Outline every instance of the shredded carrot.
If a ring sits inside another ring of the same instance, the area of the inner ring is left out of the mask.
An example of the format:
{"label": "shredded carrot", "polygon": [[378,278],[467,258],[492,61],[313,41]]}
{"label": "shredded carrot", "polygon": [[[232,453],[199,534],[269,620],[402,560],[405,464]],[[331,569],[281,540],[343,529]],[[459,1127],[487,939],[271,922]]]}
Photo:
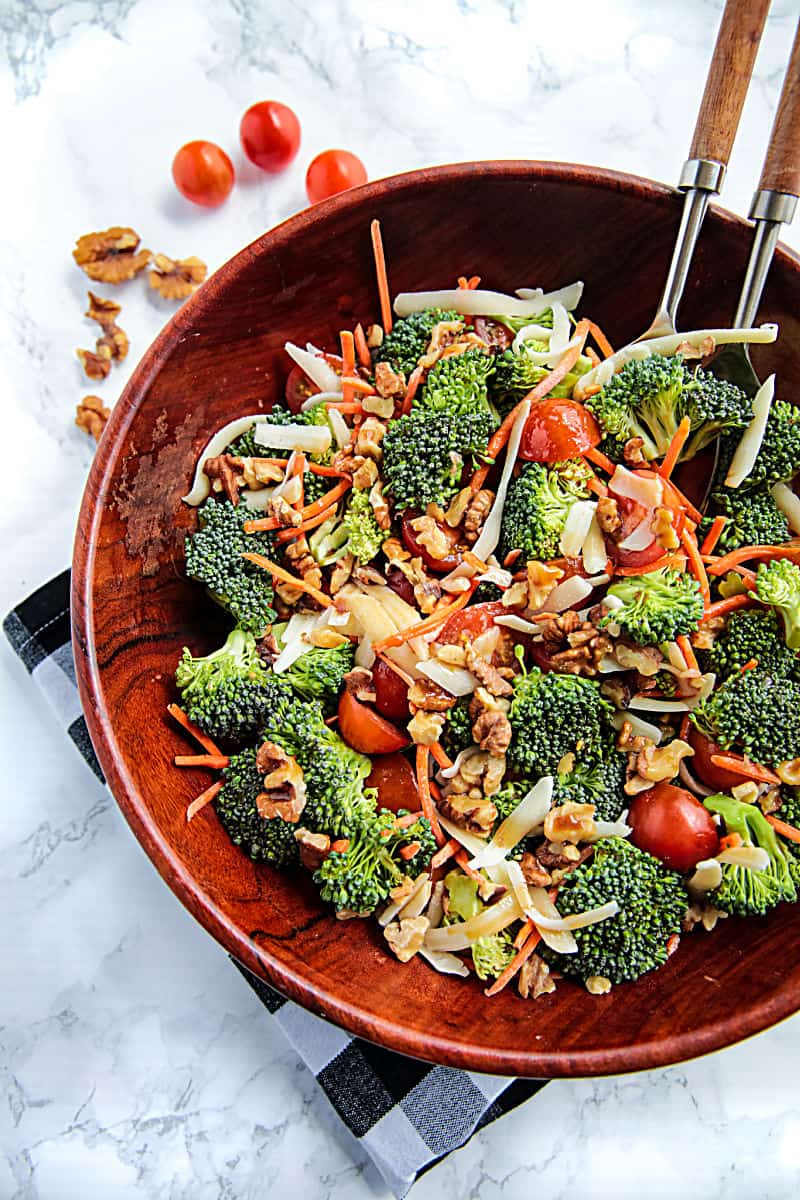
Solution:
{"label": "shredded carrot", "polygon": [[585,347],[585,355],[590,359],[593,368],[599,366],[602,360],[597,352],[592,347],[589,346]]}
{"label": "shredded carrot", "polygon": [[485,995],[490,998],[502,991],[507,985],[516,976],[523,965],[532,954],[541,939],[541,935],[534,928],[518,951],[514,958],[489,988],[485,989]]}
{"label": "shredded carrot", "polygon": [[302,577],[291,574],[261,554],[255,553],[244,553],[242,557],[269,572],[273,577],[298,589],[305,592],[325,607],[334,607],[334,601],[329,596],[305,581]]}
{"label": "shredded carrot", "polygon": [[699,666],[692,646],[687,635],[681,635],[676,638],[676,642],[683,656],[688,670],[699,671]]}
{"label": "shredded carrot", "polygon": [[622,576],[633,576],[644,575],[663,568],[683,569],[686,562],[686,555],[665,553],[664,555],[650,563],[637,566],[624,567],[615,565],[615,574]]}
{"label": "shredded carrot", "polygon": [[346,401],[329,402],[324,403],[326,410],[333,410],[345,415],[361,414],[362,410],[362,406],[360,402],[356,401]]}
{"label": "shredded carrot", "polygon": [[726,850],[736,848],[743,844],[743,839],[739,833],[733,832],[722,837],[719,841],[719,849],[718,854]]}
{"label": "shredded carrot", "polygon": [[712,754],[709,759],[715,766],[738,774],[747,779],[776,785],[780,785],[781,781],[778,775],[772,771],[736,754]]}
{"label": "shredded carrot", "polygon": [[401,415],[407,415],[411,410],[412,402],[424,374],[425,367],[417,366],[412,372],[409,378],[401,408]]}
{"label": "shredded carrot", "polygon": [[223,787],[223,781],[217,781],[192,801],[189,805],[186,812],[186,817],[187,823],[191,821],[197,813],[201,810],[216,797]]}
{"label": "shredded carrot", "polygon": [[684,416],[670,442],[661,464],[657,469],[659,474],[665,479],[669,479],[676,465],[681,452],[689,436],[691,429],[691,421],[688,416]]}
{"label": "shredded carrot", "polygon": [[395,820],[395,827],[400,829],[402,828],[406,828],[412,825],[423,816],[423,814],[420,809],[419,811],[406,813],[403,817],[398,816]]}
{"label": "shredded carrot", "polygon": [[776,817],[772,814],[766,814],[766,819],[773,827],[777,832],[789,840],[796,843],[800,843],[800,830]]}
{"label": "shredded carrot", "polygon": [[598,448],[590,448],[584,452],[584,457],[597,466],[601,467],[609,476],[613,476],[617,466],[605,455]]}
{"label": "shredded carrot", "polygon": [[715,517],[700,549],[703,556],[711,555],[718,542],[722,532],[728,520],[726,516],[720,515]]}
{"label": "shredded carrot", "polygon": [[443,865],[459,851],[460,843],[455,839],[451,838],[435,853],[430,862],[430,868],[436,868]]}
{"label": "shredded carrot", "polygon": [[745,546],[731,552],[718,559],[709,569],[709,574],[716,576],[723,574],[742,563],[752,559],[770,560],[784,557],[792,561],[796,561],[800,555],[800,539],[792,539],[791,541],[779,546]]}
{"label": "shredded carrot", "polygon": [[421,745],[416,745],[416,773],[422,811],[429,822],[437,844],[441,847],[447,840],[443,832],[434,806],[429,774],[429,748]]}
{"label": "shredded carrot", "polygon": [[302,522],[296,526],[291,526],[281,530],[276,535],[276,541],[281,544],[290,541],[306,532],[315,528],[322,524],[336,513],[337,504],[333,504],[330,508],[324,510],[308,520]]}
{"label": "shredded carrot", "polygon": [[682,717],[679,729],[679,738],[683,741],[687,740],[690,730],[691,722],[689,713],[687,713]]}
{"label": "shredded carrot", "polygon": [[375,388],[367,381],[355,375],[342,375],[342,385],[349,384],[353,391],[365,395],[375,395]]}
{"label": "shredded carrot", "polygon": [[431,632],[447,620],[449,616],[465,607],[472,595],[474,587],[460,594],[454,602],[440,608],[423,620],[378,642],[373,644],[374,651],[378,654],[391,647],[402,645],[407,641],[414,638]]}
{"label": "shredded carrot", "polygon": [[704,564],[700,555],[696,538],[688,529],[684,529],[681,534],[681,542],[688,556],[689,565],[692,572],[699,583],[704,605],[708,606],[710,599],[710,587]]}
{"label": "shredded carrot", "polygon": [[216,756],[221,756],[221,752],[214,742],[195,725],[178,705],[171,702],[167,707],[167,711],[182,728],[210,754]]}
{"label": "shredded carrot", "polygon": [[515,937],[513,943],[514,949],[519,949],[527,939],[529,935],[535,927],[534,922],[528,917],[520,928]]}
{"label": "shredded carrot", "polygon": [[341,330],[340,335],[340,341],[342,357],[342,398],[345,403],[353,401],[354,389],[350,381],[355,375],[355,353],[354,334],[348,330]]}
{"label": "shredded carrot", "polygon": [[457,285],[460,290],[468,290],[469,286],[468,281],[466,276],[459,276],[457,280]]}
{"label": "shredded carrot", "polygon": [[331,851],[339,853],[346,853],[349,847],[349,839],[345,838],[339,839],[332,842],[330,847]]}
{"label": "shredded carrot", "polygon": [[412,686],[414,681],[412,677],[401,668],[393,659],[382,653],[378,653],[377,657],[382,661],[402,679],[408,687]]}
{"label": "shredded carrot", "polygon": [[310,460],[307,465],[310,472],[323,477],[340,478],[346,477],[346,473],[329,466],[320,465]]}
{"label": "shredded carrot", "polygon": [[209,754],[202,755],[178,755],[174,757],[174,765],[178,767],[207,767],[213,769],[222,769],[228,766],[230,761],[228,756],[221,754]]}
{"label": "shredded carrot", "polygon": [[588,398],[594,395],[599,394],[602,390],[602,385],[598,384],[587,386],[583,392],[584,399]]}
{"label": "shredded carrot", "polygon": [[291,477],[299,477],[300,481],[300,493],[298,499],[292,507],[295,507],[302,511],[304,504],[304,498],[305,494],[303,478],[306,466],[306,457],[304,453],[298,452],[295,456],[294,461],[292,466]]}
{"label": "shredded carrot", "polygon": [[475,869],[469,865],[469,855],[462,846],[455,855],[455,861],[470,878],[481,882],[485,882],[484,877]]}
{"label": "shredded carrot", "polygon": [[588,321],[589,331],[604,357],[609,359],[614,353],[613,348],[601,327],[592,321]]}
{"label": "shredded carrot", "polygon": [[436,741],[429,747],[431,755],[441,769],[448,769],[452,767],[453,763],[440,743]]}
{"label": "shredded carrot", "polygon": [[419,851],[421,847],[421,843],[418,841],[413,841],[401,847],[398,852],[400,858],[406,861],[411,860]]}
{"label": "shredded carrot", "polygon": [[503,567],[510,568],[515,563],[522,554],[522,549],[512,549],[505,557],[503,561]]}
{"label": "shredded carrot", "polygon": [[463,560],[469,565],[479,572],[484,573],[490,569],[488,565],[471,551],[467,550],[463,554]]}
{"label": "shredded carrot", "polygon": [[392,313],[387,273],[380,223],[377,219],[373,219],[370,226],[380,304],[383,328],[386,335],[392,331]]}
{"label": "shredded carrot", "polygon": [[588,489],[600,498],[604,498],[608,496],[608,487],[595,475],[593,475],[585,482]]}
{"label": "shredded carrot", "polygon": [[360,365],[369,368],[372,366],[372,360],[362,324],[358,323],[355,329],[354,337],[355,347],[358,357]]}
{"label": "shredded carrot", "polygon": [[317,500],[303,508],[302,515],[304,520],[308,519],[329,508],[337,501],[350,489],[352,482],[351,478],[348,476],[341,480],[341,482],[327,492]]}
{"label": "shredded carrot", "polygon": [[746,671],[758,668],[758,660],[755,658],[750,658],[739,668],[740,674]]}
{"label": "shredded carrot", "polygon": [[704,616],[704,620],[714,617],[721,616],[735,610],[743,607],[754,606],[756,602],[747,593],[741,593],[710,604],[706,609]]}

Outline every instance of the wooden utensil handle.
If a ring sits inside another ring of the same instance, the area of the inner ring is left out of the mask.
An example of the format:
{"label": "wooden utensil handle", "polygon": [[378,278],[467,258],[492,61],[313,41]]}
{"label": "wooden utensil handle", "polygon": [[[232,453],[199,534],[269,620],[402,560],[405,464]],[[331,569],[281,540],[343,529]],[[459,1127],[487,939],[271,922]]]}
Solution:
{"label": "wooden utensil handle", "polygon": [[774,190],[796,196],[800,195],[800,22],[798,27],[786,73],[759,185],[759,189]]}
{"label": "wooden utensil handle", "polygon": [[727,165],[730,156],[761,36],[769,7],[769,0],[727,0],[714,49],[690,150],[690,159],[710,159]]}

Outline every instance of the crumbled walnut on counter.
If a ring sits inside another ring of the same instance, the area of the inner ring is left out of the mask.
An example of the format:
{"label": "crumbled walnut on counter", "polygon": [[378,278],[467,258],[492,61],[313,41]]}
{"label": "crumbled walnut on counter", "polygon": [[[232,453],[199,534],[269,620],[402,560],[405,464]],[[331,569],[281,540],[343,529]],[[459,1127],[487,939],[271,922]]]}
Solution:
{"label": "crumbled walnut on counter", "polygon": [[121,311],[121,305],[111,299],[100,297],[88,290],[87,294],[89,303],[89,307],[84,315],[89,319],[97,322],[104,328],[109,325],[114,325]]}
{"label": "crumbled walnut on counter", "polygon": [[612,987],[612,983],[607,977],[601,976],[592,976],[586,979],[585,984],[586,989],[590,994],[597,995],[601,995],[609,993]]}
{"label": "crumbled walnut on counter", "polygon": [[106,346],[96,353],[87,349],[79,348],[76,353],[88,378],[97,381],[103,380],[109,375],[111,368],[111,353]]}
{"label": "crumbled walnut on counter", "polygon": [[510,743],[512,734],[512,728],[507,716],[501,712],[484,710],[478,717],[472,727],[472,735],[474,740],[482,750],[494,755],[504,755]]}
{"label": "crumbled walnut on counter", "polygon": [[301,826],[295,831],[294,836],[298,844],[301,864],[308,870],[313,872],[319,868],[330,851],[330,839],[327,835],[313,832]]}
{"label": "crumbled walnut on counter", "polygon": [[551,974],[549,966],[540,956],[534,954],[522,965],[518,981],[518,990],[521,997],[536,999],[542,995],[551,993],[556,990],[556,983]]}
{"label": "crumbled walnut on counter", "polygon": [[[595,823],[594,819],[595,809],[594,804],[584,804],[568,801],[549,810],[544,821],[544,834],[548,841],[574,844],[584,841],[592,835]],[[573,857],[567,853],[568,858]]]}
{"label": "crumbled walnut on counter", "polygon": [[152,256],[151,250],[139,249],[140,237],[134,230],[124,227],[112,227],[105,231],[91,233],[78,238],[72,257],[78,265],[93,281],[115,284],[131,279],[147,265]]}
{"label": "crumbled walnut on counter", "polygon": [[644,440],[640,437],[633,437],[626,442],[623,448],[623,458],[625,465],[629,468],[633,468],[645,466],[647,462],[643,452]]}
{"label": "crumbled walnut on counter", "polygon": [[408,962],[422,947],[429,925],[428,917],[423,916],[402,919],[398,922],[392,922],[384,929],[384,936],[389,946],[400,962]]}
{"label": "crumbled walnut on counter", "polygon": [[597,502],[596,517],[598,525],[604,533],[613,534],[620,530],[622,523],[616,499],[610,496],[599,498]]}
{"label": "crumbled walnut on counter", "polygon": [[455,705],[455,697],[442,688],[431,680],[423,677],[414,681],[408,691],[408,703],[417,709],[429,712],[445,712]]}
{"label": "crumbled walnut on counter", "polygon": [[409,734],[415,744],[429,746],[439,740],[444,726],[444,714],[437,712],[429,712],[419,709],[408,723],[407,728]]}
{"label": "crumbled walnut on counter", "polygon": [[495,497],[491,490],[483,488],[474,495],[467,505],[463,519],[464,536],[467,542],[473,543],[477,541],[484,523],[492,507]]}
{"label": "crumbled walnut on counter", "polygon": [[374,366],[375,388],[379,396],[385,398],[404,397],[406,389],[406,380],[403,372],[395,371],[388,361],[379,361]]}
{"label": "crumbled walnut on counter", "polygon": [[104,406],[101,398],[94,395],[87,395],[76,407],[76,415],[75,422],[78,427],[94,437],[95,441],[99,441],[110,414],[110,409]]}
{"label": "crumbled walnut on counter", "polygon": [[[121,306],[112,300],[100,297],[88,291],[89,307],[84,316],[99,323],[103,332],[96,342],[96,353],[100,358],[122,361],[127,355],[129,348],[129,341],[127,335],[116,323],[116,318],[121,311]],[[88,375],[88,368],[84,365]]]}
{"label": "crumbled walnut on counter", "polygon": [[297,823],[306,803],[306,786],[302,770],[296,760],[275,743],[267,740],[258,749],[255,762],[257,771],[263,775],[262,784],[263,791],[256,796],[256,805],[259,815],[265,819],[281,818],[290,823]]}
{"label": "crumbled walnut on counter", "polygon": [[151,288],[157,290],[165,300],[182,300],[194,292],[200,283],[206,279],[208,266],[197,257],[191,256],[182,260],[174,260],[163,254],[156,254],[153,258],[152,268],[149,273],[149,283]]}

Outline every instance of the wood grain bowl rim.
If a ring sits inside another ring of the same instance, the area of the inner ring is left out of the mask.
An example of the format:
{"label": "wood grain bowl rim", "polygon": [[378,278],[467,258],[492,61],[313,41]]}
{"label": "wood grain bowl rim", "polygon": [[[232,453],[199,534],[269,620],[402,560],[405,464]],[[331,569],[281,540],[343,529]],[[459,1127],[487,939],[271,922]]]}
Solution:
{"label": "wood grain bowl rim", "polygon": [[[643,1044],[586,1051],[550,1052],[503,1050],[432,1035],[421,1045],[420,1035],[399,1023],[362,1010],[341,997],[314,988],[304,976],[254,944],[205,895],[162,838],[124,763],[105,702],[96,656],[93,594],[96,538],[118,453],[160,364],[197,317],[216,303],[216,288],[205,285],[178,310],[145,353],[114,408],[90,470],[80,510],[72,570],[72,637],[80,695],[90,736],[107,781],[131,829],[165,882],[203,927],[240,962],[286,996],[358,1036],[407,1055],[466,1070],[541,1078],[598,1076],[661,1067],[694,1058],[747,1038],[792,1015],[800,1006],[800,997],[787,985],[744,1012],[732,1012],[729,1019],[683,1033],[658,1037]],[[366,224],[387,191],[408,193],[442,181],[458,184],[484,178],[581,184],[663,202],[675,197],[675,189],[639,176],[579,164],[509,160],[453,164],[414,171],[363,185],[298,213],[254,241],[226,263],[212,277],[217,285],[230,284],[245,263],[301,235],[312,226],[350,208],[364,208]],[[745,230],[750,227],[744,219],[714,205],[712,219]],[[777,257],[800,271],[800,256],[780,245]]]}

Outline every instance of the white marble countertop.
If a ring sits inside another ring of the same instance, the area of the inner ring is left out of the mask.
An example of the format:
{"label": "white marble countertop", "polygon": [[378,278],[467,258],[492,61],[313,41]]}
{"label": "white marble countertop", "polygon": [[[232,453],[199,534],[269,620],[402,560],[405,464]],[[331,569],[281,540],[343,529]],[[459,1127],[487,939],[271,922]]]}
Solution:
{"label": "white marble countertop", "polygon": [[[2,475],[0,606],[2,612],[66,564],[92,443],[72,425],[75,402],[88,390],[112,399],[171,309],[138,284],[121,289],[122,323],[133,341],[130,361],[99,388],[85,385],[73,351],[94,336],[83,317],[86,281],[70,262],[76,236],[114,223],[134,225],[153,250],[204,257],[211,268],[303,203],[304,166],[318,149],[340,144],[362,155],[372,178],[425,164],[485,157],[539,157],[598,163],[674,182],[685,154],[722,0],[582,0],[548,6],[528,0],[307,0],[292,4],[270,0],[0,0],[0,392],[10,446]],[[0,1195],[28,1200],[180,1200],[241,1200],[296,1191],[310,1200],[367,1200],[387,1193],[240,976],[158,879],[115,807],[65,741],[4,644],[0,653],[0,755],[8,767],[0,837],[0,899],[3,908],[0,1064],[7,1103],[0,1108]],[[745,1044],[674,1069],[603,1080],[554,1083],[538,1098],[477,1137],[420,1181],[413,1196],[554,1197],[728,1200],[795,1197],[800,1177],[800,1101],[796,1087],[800,1017]],[[232,199],[216,213],[191,209],[172,189],[168,167],[176,147],[195,136],[219,140],[240,164],[236,133],[240,114],[252,101],[272,96],[295,106],[305,127],[300,159],[286,175],[272,180],[244,166]],[[796,0],[774,0],[724,195],[729,207],[747,211],[793,31]],[[800,247],[800,222],[786,240]]]}

